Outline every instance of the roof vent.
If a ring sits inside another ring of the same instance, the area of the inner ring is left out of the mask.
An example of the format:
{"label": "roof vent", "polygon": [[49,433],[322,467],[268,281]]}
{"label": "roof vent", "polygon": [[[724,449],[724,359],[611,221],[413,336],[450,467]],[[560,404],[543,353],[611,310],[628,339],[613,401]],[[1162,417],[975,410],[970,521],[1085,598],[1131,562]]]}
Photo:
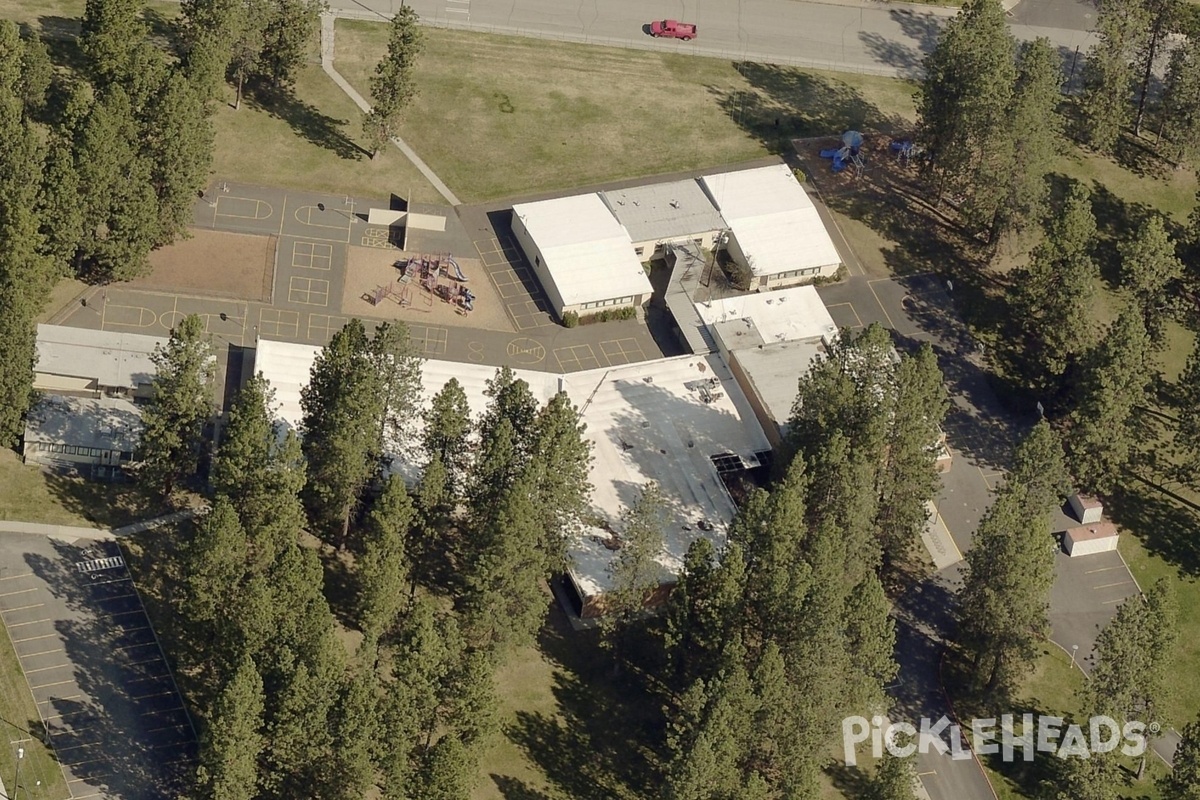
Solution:
{"label": "roof vent", "polygon": [[677,209],[681,207],[679,201],[675,200],[670,200],[670,204],[672,207]]}
{"label": "roof vent", "polygon": [[643,379],[645,383],[653,383],[653,376],[647,376]]}

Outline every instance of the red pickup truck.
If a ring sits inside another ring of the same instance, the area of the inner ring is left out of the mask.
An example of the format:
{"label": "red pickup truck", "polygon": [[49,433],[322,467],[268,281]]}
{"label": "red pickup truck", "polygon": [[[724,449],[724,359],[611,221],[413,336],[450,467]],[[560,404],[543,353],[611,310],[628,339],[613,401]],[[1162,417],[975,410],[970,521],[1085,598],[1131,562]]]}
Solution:
{"label": "red pickup truck", "polygon": [[650,32],[653,37],[660,37],[675,38],[687,41],[695,38],[697,31],[697,25],[667,19],[669,20],[655,20],[650,25]]}

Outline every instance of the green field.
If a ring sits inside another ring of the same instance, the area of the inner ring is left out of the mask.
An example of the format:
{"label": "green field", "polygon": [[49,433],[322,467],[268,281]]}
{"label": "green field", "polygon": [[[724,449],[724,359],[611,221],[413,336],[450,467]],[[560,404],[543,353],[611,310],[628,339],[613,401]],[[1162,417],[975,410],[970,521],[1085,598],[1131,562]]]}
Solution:
{"label": "green field", "polygon": [[[698,58],[425,28],[426,49],[418,63],[416,81],[420,91],[402,127],[402,136],[464,201],[477,201],[669,172],[714,167],[787,150],[789,137],[838,135],[850,126],[865,130],[889,129],[913,117],[912,86],[902,81]],[[335,61],[338,71],[368,98],[370,74],[386,50],[386,24],[338,20]]]}
{"label": "green field", "polygon": [[[39,713],[6,629],[0,632],[0,715],[3,722],[3,744],[0,748],[0,779],[4,780],[8,795],[17,800],[63,800],[71,796],[66,780],[52,753],[43,743],[44,734]],[[20,767],[20,790],[18,794],[15,782],[18,748],[23,748],[24,752]]]}
{"label": "green field", "polygon": [[171,509],[164,509],[148,504],[134,486],[91,481],[51,474],[36,466],[23,464],[19,456],[7,449],[0,449],[0,519],[83,527],[120,527],[145,518],[169,513]]}

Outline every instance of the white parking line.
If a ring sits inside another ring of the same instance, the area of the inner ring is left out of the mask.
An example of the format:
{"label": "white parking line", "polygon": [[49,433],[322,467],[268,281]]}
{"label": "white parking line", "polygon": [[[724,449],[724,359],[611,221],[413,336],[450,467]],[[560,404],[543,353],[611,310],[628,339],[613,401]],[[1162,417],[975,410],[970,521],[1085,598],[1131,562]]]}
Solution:
{"label": "white parking line", "polygon": [[50,650],[27,654],[18,654],[20,658],[30,658],[43,655],[55,653],[64,652],[63,648],[58,648]]}
{"label": "white parking line", "polygon": [[8,575],[0,577],[0,581],[4,581],[17,579],[34,575],[33,571],[26,573],[22,573],[14,575]]}
{"label": "white parking line", "polygon": [[36,673],[58,669],[69,668],[73,665],[68,662],[63,664],[30,670],[25,670],[26,675],[36,674]]}
{"label": "white parking line", "polygon": [[76,681],[73,680],[67,680],[63,681],[54,682],[40,685],[31,685],[31,689],[35,690],[43,688],[48,688],[54,686],[72,684]]}
{"label": "white parking line", "polygon": [[35,592],[39,590],[39,586],[31,588],[9,592],[4,593],[0,593],[0,598],[5,597],[28,593],[31,592]]}
{"label": "white parking line", "polygon": [[11,629],[11,628],[36,624],[52,622],[52,619],[46,618],[48,619],[43,619],[18,623],[6,623],[7,627]]}
{"label": "white parking line", "polygon": [[0,613],[9,613],[19,611],[32,609],[42,607],[46,604],[43,603],[38,603],[9,609],[0,610]]}
{"label": "white parking line", "polygon": [[23,639],[15,639],[11,641],[14,644],[50,638],[58,638],[57,632],[52,634],[25,638]]}

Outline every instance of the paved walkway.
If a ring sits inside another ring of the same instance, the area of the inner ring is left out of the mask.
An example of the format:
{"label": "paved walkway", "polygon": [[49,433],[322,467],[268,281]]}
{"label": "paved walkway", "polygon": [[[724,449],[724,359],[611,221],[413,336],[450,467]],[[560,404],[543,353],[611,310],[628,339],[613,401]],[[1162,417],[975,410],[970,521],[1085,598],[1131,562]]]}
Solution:
{"label": "paved walkway", "polygon": [[[336,16],[331,13],[323,13],[321,19],[321,57],[322,69],[355,103],[365,113],[369,112],[371,107],[367,100],[334,68],[335,40],[335,26]],[[446,185],[403,139],[397,136],[391,138],[391,142],[403,153],[443,197],[453,206],[460,205],[460,201]]]}
{"label": "paved walkway", "polygon": [[127,536],[175,522],[195,515],[195,510],[186,510],[142,521],[115,529],[95,528],[4,520],[0,520],[0,534],[20,534],[43,535],[49,537],[63,539],[78,539],[82,538],[102,540]]}

